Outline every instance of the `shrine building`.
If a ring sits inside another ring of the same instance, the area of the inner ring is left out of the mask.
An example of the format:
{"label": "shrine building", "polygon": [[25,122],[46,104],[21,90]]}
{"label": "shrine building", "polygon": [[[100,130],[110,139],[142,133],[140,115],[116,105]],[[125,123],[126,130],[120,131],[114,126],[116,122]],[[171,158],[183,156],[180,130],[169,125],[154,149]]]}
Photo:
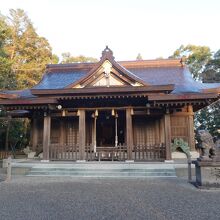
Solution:
{"label": "shrine building", "polygon": [[194,122],[194,113],[216,101],[220,98],[220,84],[212,83],[202,83],[194,80],[186,65],[179,59],[160,59],[152,60],[116,61],[111,50],[106,46],[98,63],[91,63],[52,64],[48,65],[41,81],[32,88],[18,91],[0,91],[0,104],[11,117],[29,118],[31,122],[31,146],[33,151],[43,152],[43,160],[59,160],[82,161],[104,160],[121,161],[163,161],[172,159],[171,144],[175,138],[181,138],[189,144],[191,151],[195,151]]}

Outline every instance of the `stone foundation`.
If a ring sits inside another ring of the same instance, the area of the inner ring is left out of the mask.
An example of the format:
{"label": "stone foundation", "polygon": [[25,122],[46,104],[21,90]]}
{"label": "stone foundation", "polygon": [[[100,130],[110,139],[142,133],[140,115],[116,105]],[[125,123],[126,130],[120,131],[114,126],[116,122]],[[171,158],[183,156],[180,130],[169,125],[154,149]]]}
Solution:
{"label": "stone foundation", "polygon": [[195,164],[196,180],[196,185],[201,188],[211,188],[209,187],[216,188],[220,188],[220,162],[215,162],[212,160],[200,160],[198,159],[197,161],[193,161],[193,164]]}

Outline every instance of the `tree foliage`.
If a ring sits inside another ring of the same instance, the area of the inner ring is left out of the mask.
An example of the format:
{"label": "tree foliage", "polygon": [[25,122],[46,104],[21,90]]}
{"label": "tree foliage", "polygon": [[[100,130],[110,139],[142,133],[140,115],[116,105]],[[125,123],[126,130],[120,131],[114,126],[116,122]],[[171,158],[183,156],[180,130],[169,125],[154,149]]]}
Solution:
{"label": "tree foliage", "polygon": [[211,58],[212,54],[210,48],[206,46],[202,46],[192,45],[190,44],[186,46],[182,45],[175,51],[171,57],[174,58],[183,58],[188,66],[192,74],[195,79],[202,79],[202,73],[206,65]]}
{"label": "tree foliage", "polygon": [[[220,138],[220,134],[218,133],[218,129],[220,129],[220,101],[217,101],[208,107],[197,112],[196,115],[195,120],[196,118],[196,124],[200,127],[206,128],[212,135],[217,137]],[[202,75],[202,79],[204,83],[220,83],[220,50],[218,50],[208,62],[205,66],[203,71],[201,75]]]}
{"label": "tree foliage", "polygon": [[[52,55],[52,51],[51,47],[46,39],[38,35],[32,23],[25,12],[20,9],[15,10],[11,9],[8,18],[0,14],[0,90],[9,89],[9,90],[18,89],[23,89],[35,85],[41,78],[47,63],[57,63],[59,58],[55,55]],[[2,119],[0,121],[0,125],[1,147],[5,144],[5,148],[16,145],[18,143],[26,145],[28,141],[27,137],[29,128],[27,129],[29,125],[26,119]],[[0,107],[0,115],[5,116],[3,111]]]}
{"label": "tree foliage", "polygon": [[62,54],[62,59],[61,63],[65,64],[68,63],[76,63],[91,62],[97,62],[98,60],[96,58],[83,56],[83,55],[76,56],[72,56],[71,53],[67,52],[63,53]]}
{"label": "tree foliage", "polygon": [[10,31],[9,28],[6,23],[5,18],[4,16],[0,15],[0,89],[12,89],[16,87],[16,79],[14,74],[12,70],[12,63],[8,57],[8,56],[5,50],[5,46],[7,43]]}
{"label": "tree foliage", "polygon": [[136,60],[143,60],[142,56],[139,52],[136,58]]}
{"label": "tree foliage", "polygon": [[5,18],[1,15],[1,21],[6,27],[5,35],[2,36],[6,39],[3,46],[4,52],[8,62],[11,66],[11,70],[14,74],[16,80],[17,86],[16,84],[17,89],[23,89],[35,85],[42,77],[46,64],[51,63],[55,61],[52,53],[52,49],[50,45],[46,39],[38,35],[31,21],[23,10],[19,9],[15,10],[11,8],[9,17]]}

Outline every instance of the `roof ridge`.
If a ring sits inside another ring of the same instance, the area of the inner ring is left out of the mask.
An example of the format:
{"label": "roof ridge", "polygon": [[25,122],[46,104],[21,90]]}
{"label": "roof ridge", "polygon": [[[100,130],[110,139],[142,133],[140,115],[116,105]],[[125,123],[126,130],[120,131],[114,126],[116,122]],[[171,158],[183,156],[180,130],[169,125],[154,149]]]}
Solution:
{"label": "roof ridge", "polygon": [[[135,68],[140,67],[138,68],[145,67],[156,67],[173,66],[180,67],[184,66],[180,59],[150,59],[148,60],[136,60],[118,61],[114,61],[116,62],[125,68],[130,68],[134,67]],[[84,63],[80,63],[56,64],[48,64],[46,67],[46,72],[50,72],[54,71],[72,69],[90,69],[94,67],[98,62],[82,62]]]}
{"label": "roof ridge", "polygon": [[126,68],[133,67],[137,68],[138,67],[161,67],[168,66],[183,67],[184,65],[181,60],[182,59],[153,59],[149,60],[142,60],[124,61],[117,61]]}

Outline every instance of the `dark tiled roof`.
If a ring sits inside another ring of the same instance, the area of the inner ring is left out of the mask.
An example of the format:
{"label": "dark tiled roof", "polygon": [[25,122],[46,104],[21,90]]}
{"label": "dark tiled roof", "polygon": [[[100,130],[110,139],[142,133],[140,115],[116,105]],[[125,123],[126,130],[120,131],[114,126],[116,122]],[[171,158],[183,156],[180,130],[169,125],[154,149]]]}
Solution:
{"label": "dark tiled roof", "polygon": [[[175,86],[173,93],[177,94],[182,93],[196,93],[201,92],[205,89],[211,89],[220,87],[220,83],[203,83],[195,81],[192,76],[187,67],[182,65],[178,60],[151,60],[147,61],[121,61],[117,63],[123,68],[131,75],[146,82],[146,84],[157,85],[174,84]],[[66,64],[48,65],[47,71],[40,82],[35,86],[34,85],[33,89],[62,89],[86,76],[86,75],[97,63],[77,63],[75,64]],[[31,94],[29,89],[25,90],[19,91],[5,91],[5,93],[10,94],[18,94],[22,98],[31,98],[36,97]]]}
{"label": "dark tiled roof", "polygon": [[34,89],[58,89],[63,88],[76,81],[83,77],[87,72],[88,71],[74,70],[76,71],[66,72],[58,72],[46,73],[41,81],[37,85],[32,88]]}
{"label": "dark tiled roof", "polygon": [[154,85],[174,84],[175,86],[173,93],[184,93],[201,92],[202,89],[205,89],[205,87],[202,83],[195,81],[192,77],[192,76],[187,67],[151,67],[147,68],[138,68],[128,69],[147,83]]}

